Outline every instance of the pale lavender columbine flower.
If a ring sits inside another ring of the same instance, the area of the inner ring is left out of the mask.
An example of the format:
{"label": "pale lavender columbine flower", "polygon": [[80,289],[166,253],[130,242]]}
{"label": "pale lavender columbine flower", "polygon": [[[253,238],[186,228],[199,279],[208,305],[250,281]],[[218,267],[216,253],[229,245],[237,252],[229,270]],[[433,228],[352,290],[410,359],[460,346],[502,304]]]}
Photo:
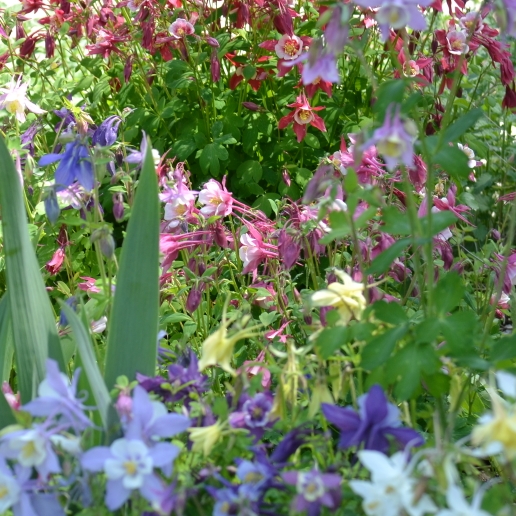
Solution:
{"label": "pale lavender columbine flower", "polygon": [[215,516],[229,516],[233,515],[246,516],[257,516],[256,503],[250,500],[242,486],[234,486],[215,490],[217,489],[208,489],[216,501],[212,515]]}
{"label": "pale lavender columbine flower", "polygon": [[55,429],[48,429],[48,423],[40,424],[36,424],[31,428],[7,433],[0,439],[0,455],[8,459],[15,460],[21,467],[30,469],[33,468],[37,471],[43,481],[46,481],[50,474],[61,472],[61,468],[55,451],[53,450],[51,437],[56,433]]}
{"label": "pale lavender columbine flower", "polygon": [[56,184],[64,187],[69,186],[77,180],[86,190],[91,191],[94,185],[94,173],[88,149],[82,140],[78,138],[73,141],[66,144],[65,152],[61,154],[51,153],[43,156],[38,163],[39,166],[45,166],[59,161],[60,162],[56,170],[55,177]]}
{"label": "pale lavender columbine flower", "polygon": [[105,503],[108,508],[113,511],[121,507],[130,497],[134,490],[138,490],[142,497],[151,503],[159,505],[161,501],[160,497],[163,492],[163,485],[160,479],[154,472],[154,468],[169,469],[180,451],[177,447],[169,443],[158,442],[152,447],[148,447],[142,440],[122,438],[114,441],[109,448],[103,446],[93,448],[84,453],[81,459],[82,466],[87,470],[97,472],[103,471],[107,478]]}
{"label": "pale lavender columbine flower", "polygon": [[516,0],[502,0],[503,11],[502,15],[497,17],[502,28],[503,33],[509,36],[516,37]]}
{"label": "pale lavender columbine flower", "polygon": [[137,439],[141,440],[151,447],[155,445],[158,438],[166,438],[171,437],[186,430],[191,424],[190,420],[185,416],[174,413],[169,413],[164,405],[160,402],[151,400],[149,394],[140,386],[136,386],[133,391],[132,416],[129,421],[125,430],[125,436],[129,439]]}
{"label": "pale lavender columbine flower", "polygon": [[49,358],[46,363],[47,371],[46,378],[40,384],[38,388],[38,397],[31,401],[22,408],[35,417],[55,417],[60,416],[60,421],[70,425],[76,430],[80,431],[92,425],[90,420],[83,411],[87,408],[83,405],[83,400],[77,398],[77,389],[79,377],[81,371],[78,367],[74,373],[71,383],[65,374],[60,372],[57,362]]}
{"label": "pale lavender columbine flower", "polygon": [[414,123],[410,120],[401,121],[400,106],[396,104],[390,104],[386,112],[384,123],[381,127],[375,130],[372,137],[360,147],[364,151],[374,145],[385,161],[387,167],[392,173],[401,163],[408,167],[412,167],[414,154],[414,143],[417,130]]}
{"label": "pale lavender columbine flower", "polygon": [[383,453],[387,452],[389,448],[388,436],[392,437],[400,444],[405,447],[409,444],[413,446],[421,446],[425,441],[418,432],[410,428],[403,428],[399,419],[399,409],[393,404],[389,403],[380,385],[373,385],[367,394],[358,397],[359,412],[349,407],[345,408],[325,403],[321,405],[323,414],[328,421],[339,429],[341,434],[339,444],[340,449],[363,445],[365,450],[377,450]]}
{"label": "pale lavender columbine flower", "polygon": [[16,115],[17,120],[21,123],[25,122],[26,118],[25,111],[27,109],[36,114],[43,114],[47,112],[30,101],[27,96],[28,83],[21,83],[21,74],[16,81],[13,78],[7,88],[0,88],[0,109],[5,109],[10,113]]}
{"label": "pale lavender columbine flower", "polygon": [[257,454],[258,460],[253,462],[246,460],[237,460],[238,465],[236,475],[238,479],[242,482],[240,489],[250,500],[259,501],[263,496],[266,490],[274,484],[274,479],[278,476],[278,472],[268,460],[263,452]]}
{"label": "pale lavender columbine flower", "polygon": [[64,516],[64,511],[58,501],[55,493],[49,492],[35,492],[35,487],[36,481],[31,479],[33,469],[15,465],[15,474],[7,464],[4,458],[0,456],[0,499],[0,514],[4,514],[10,509],[14,516],[42,516],[52,514],[52,516]]}
{"label": "pale lavender columbine flower", "polygon": [[425,18],[417,6],[429,7],[433,0],[354,0],[357,5],[366,8],[380,8],[376,14],[376,20],[380,29],[383,43],[389,38],[389,32],[391,28],[397,30],[407,26],[412,29],[418,31],[425,30],[427,25]]}
{"label": "pale lavender columbine flower", "polygon": [[288,484],[296,486],[297,495],[292,502],[292,509],[298,512],[306,511],[309,516],[319,516],[322,505],[331,509],[335,509],[340,505],[341,495],[341,478],[338,474],[320,473],[317,469],[306,472],[290,471],[282,473],[283,480]]}

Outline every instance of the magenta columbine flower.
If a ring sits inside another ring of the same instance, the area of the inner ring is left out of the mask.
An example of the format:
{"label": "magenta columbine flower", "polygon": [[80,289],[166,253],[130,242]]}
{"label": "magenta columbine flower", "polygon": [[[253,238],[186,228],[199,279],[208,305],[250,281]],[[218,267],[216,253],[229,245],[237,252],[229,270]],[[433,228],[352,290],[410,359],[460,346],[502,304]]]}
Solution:
{"label": "magenta columbine flower", "polygon": [[47,113],[27,98],[28,83],[21,83],[21,75],[16,82],[12,79],[8,87],[0,88],[0,109],[6,109],[11,114],[15,114],[18,121],[22,123],[26,121],[25,110],[27,109],[36,114],[42,114]]}
{"label": "magenta columbine flower", "polygon": [[194,34],[195,30],[193,25],[185,19],[181,18],[177,18],[169,27],[169,31],[175,39],[180,39],[184,38],[187,36]]}
{"label": "magenta columbine flower", "polygon": [[425,7],[431,4],[433,0],[355,0],[356,5],[366,8],[380,8],[376,14],[376,20],[380,29],[384,43],[389,37],[389,32],[391,28],[397,30],[407,26],[414,30],[420,31],[426,29],[426,19],[420,11],[417,5]]}
{"label": "magenta columbine flower", "polygon": [[[383,125],[374,132],[372,137],[361,146],[362,150],[366,150],[375,145],[385,161],[387,167],[391,172],[395,170],[399,164],[403,164],[408,167],[412,167],[414,152],[413,147],[417,130],[414,124],[411,120],[402,121],[400,115],[400,105],[391,104],[387,110]],[[394,115],[392,113],[394,108]]]}
{"label": "magenta columbine flower", "polygon": [[389,403],[380,385],[374,385],[367,394],[358,397],[359,412],[349,407],[344,408],[326,403],[321,404],[323,414],[328,421],[341,431],[339,447],[344,449],[349,447],[362,445],[367,450],[377,450],[383,453],[387,452],[389,448],[388,435],[405,447],[409,443],[413,446],[421,446],[425,441],[418,432],[410,428],[403,428],[399,419],[399,409],[393,404]]}
{"label": "magenta columbine flower", "polygon": [[307,511],[310,516],[319,516],[322,505],[331,509],[335,509],[340,505],[341,495],[341,477],[336,474],[324,474],[315,469],[308,472],[289,471],[282,474],[283,479],[287,484],[296,485],[297,496],[294,499],[291,508],[297,512]]}

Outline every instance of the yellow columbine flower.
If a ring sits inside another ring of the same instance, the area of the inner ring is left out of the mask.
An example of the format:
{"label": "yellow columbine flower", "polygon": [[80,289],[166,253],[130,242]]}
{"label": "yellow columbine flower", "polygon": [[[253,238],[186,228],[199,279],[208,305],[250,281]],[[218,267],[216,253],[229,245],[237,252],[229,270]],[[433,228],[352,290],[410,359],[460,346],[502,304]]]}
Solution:
{"label": "yellow columbine flower", "polygon": [[231,321],[227,322],[226,315],[227,302],[226,304],[223,313],[221,326],[205,340],[202,346],[202,355],[198,364],[199,371],[203,371],[207,367],[213,365],[218,365],[224,370],[233,375],[237,374],[231,366],[231,361],[235,344],[240,340],[258,335],[259,333],[255,331],[256,327],[246,328],[240,330],[228,337],[228,327]]}
{"label": "yellow columbine flower", "polygon": [[473,429],[472,436],[472,444],[483,447],[487,453],[492,454],[503,451],[509,460],[516,458],[516,407],[508,403],[499,396],[493,388],[487,388],[492,400],[492,413],[482,416],[479,420],[479,424]]}
{"label": "yellow columbine flower", "polygon": [[222,434],[223,425],[218,420],[216,423],[210,426],[189,428],[188,431],[190,435],[190,439],[193,443],[192,451],[196,452],[203,452],[204,456],[208,456],[214,446],[219,440]]}
{"label": "yellow columbine flower", "polygon": [[341,317],[341,324],[346,325],[353,317],[359,320],[366,305],[366,301],[363,294],[364,284],[356,282],[346,273],[341,271],[334,271],[343,283],[335,282],[330,284],[327,288],[314,293],[311,298],[313,306],[332,306],[337,309]]}

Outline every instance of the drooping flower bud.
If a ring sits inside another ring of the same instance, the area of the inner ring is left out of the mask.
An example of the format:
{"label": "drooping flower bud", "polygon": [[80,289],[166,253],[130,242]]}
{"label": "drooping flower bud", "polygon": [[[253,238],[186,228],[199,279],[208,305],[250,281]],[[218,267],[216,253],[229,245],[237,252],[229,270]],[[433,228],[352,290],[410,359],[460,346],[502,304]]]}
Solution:
{"label": "drooping flower bud", "polygon": [[218,51],[214,50],[213,51],[210,58],[210,65],[211,77],[213,82],[218,82],[220,79],[220,63],[217,52]]}
{"label": "drooping flower bud", "polygon": [[124,213],[123,194],[120,192],[113,194],[113,214],[115,218],[116,221],[119,222],[123,219]]}
{"label": "drooping flower bud", "polygon": [[186,306],[187,311],[192,314],[199,306],[202,300],[202,283],[201,285],[193,287],[190,291],[187,297]]}
{"label": "drooping flower bud", "polygon": [[112,259],[113,255],[114,257],[115,244],[114,240],[111,234],[111,230],[107,227],[104,226],[94,231],[91,236],[91,242],[98,242],[102,253],[107,259]]}
{"label": "drooping flower bud", "polygon": [[47,195],[44,201],[44,205],[46,214],[49,220],[52,224],[56,224],[55,223],[59,217],[60,213],[60,208],[57,199],[55,188],[48,189]]}

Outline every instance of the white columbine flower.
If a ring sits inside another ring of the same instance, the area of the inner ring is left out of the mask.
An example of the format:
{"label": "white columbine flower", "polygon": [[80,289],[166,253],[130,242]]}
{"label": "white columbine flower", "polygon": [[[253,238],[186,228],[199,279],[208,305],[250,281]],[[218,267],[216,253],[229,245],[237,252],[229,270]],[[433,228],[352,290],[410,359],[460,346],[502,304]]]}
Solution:
{"label": "white columbine flower", "polygon": [[380,452],[369,450],[358,451],[359,460],[371,473],[371,481],[354,480],[349,483],[352,490],[363,498],[363,508],[368,516],[398,516],[404,511],[411,516],[421,516],[428,513],[435,513],[437,508],[427,494],[416,498],[417,480],[410,476],[410,468],[406,461],[406,455],[401,451],[389,458]]}
{"label": "white columbine flower", "polygon": [[482,491],[478,491],[473,497],[472,504],[468,504],[461,488],[454,484],[450,484],[447,491],[446,497],[449,508],[440,510],[436,516],[490,516],[488,513],[480,508],[482,496]]}
{"label": "white columbine flower", "polygon": [[6,109],[10,114],[15,114],[18,121],[22,123],[26,120],[25,111],[27,109],[34,113],[39,114],[47,113],[43,110],[40,107],[28,100],[27,93],[28,83],[21,83],[21,75],[15,83],[14,78],[7,88],[0,88],[0,109]]}
{"label": "white columbine flower", "polygon": [[8,441],[8,453],[11,458],[15,458],[21,466],[26,467],[39,466],[47,459],[47,452],[46,450],[47,442],[44,436],[36,430],[27,430],[14,437]]}
{"label": "white columbine flower", "polygon": [[20,497],[21,491],[20,487],[12,475],[8,475],[1,471],[0,472],[0,514],[5,514],[9,508],[18,503]]}

